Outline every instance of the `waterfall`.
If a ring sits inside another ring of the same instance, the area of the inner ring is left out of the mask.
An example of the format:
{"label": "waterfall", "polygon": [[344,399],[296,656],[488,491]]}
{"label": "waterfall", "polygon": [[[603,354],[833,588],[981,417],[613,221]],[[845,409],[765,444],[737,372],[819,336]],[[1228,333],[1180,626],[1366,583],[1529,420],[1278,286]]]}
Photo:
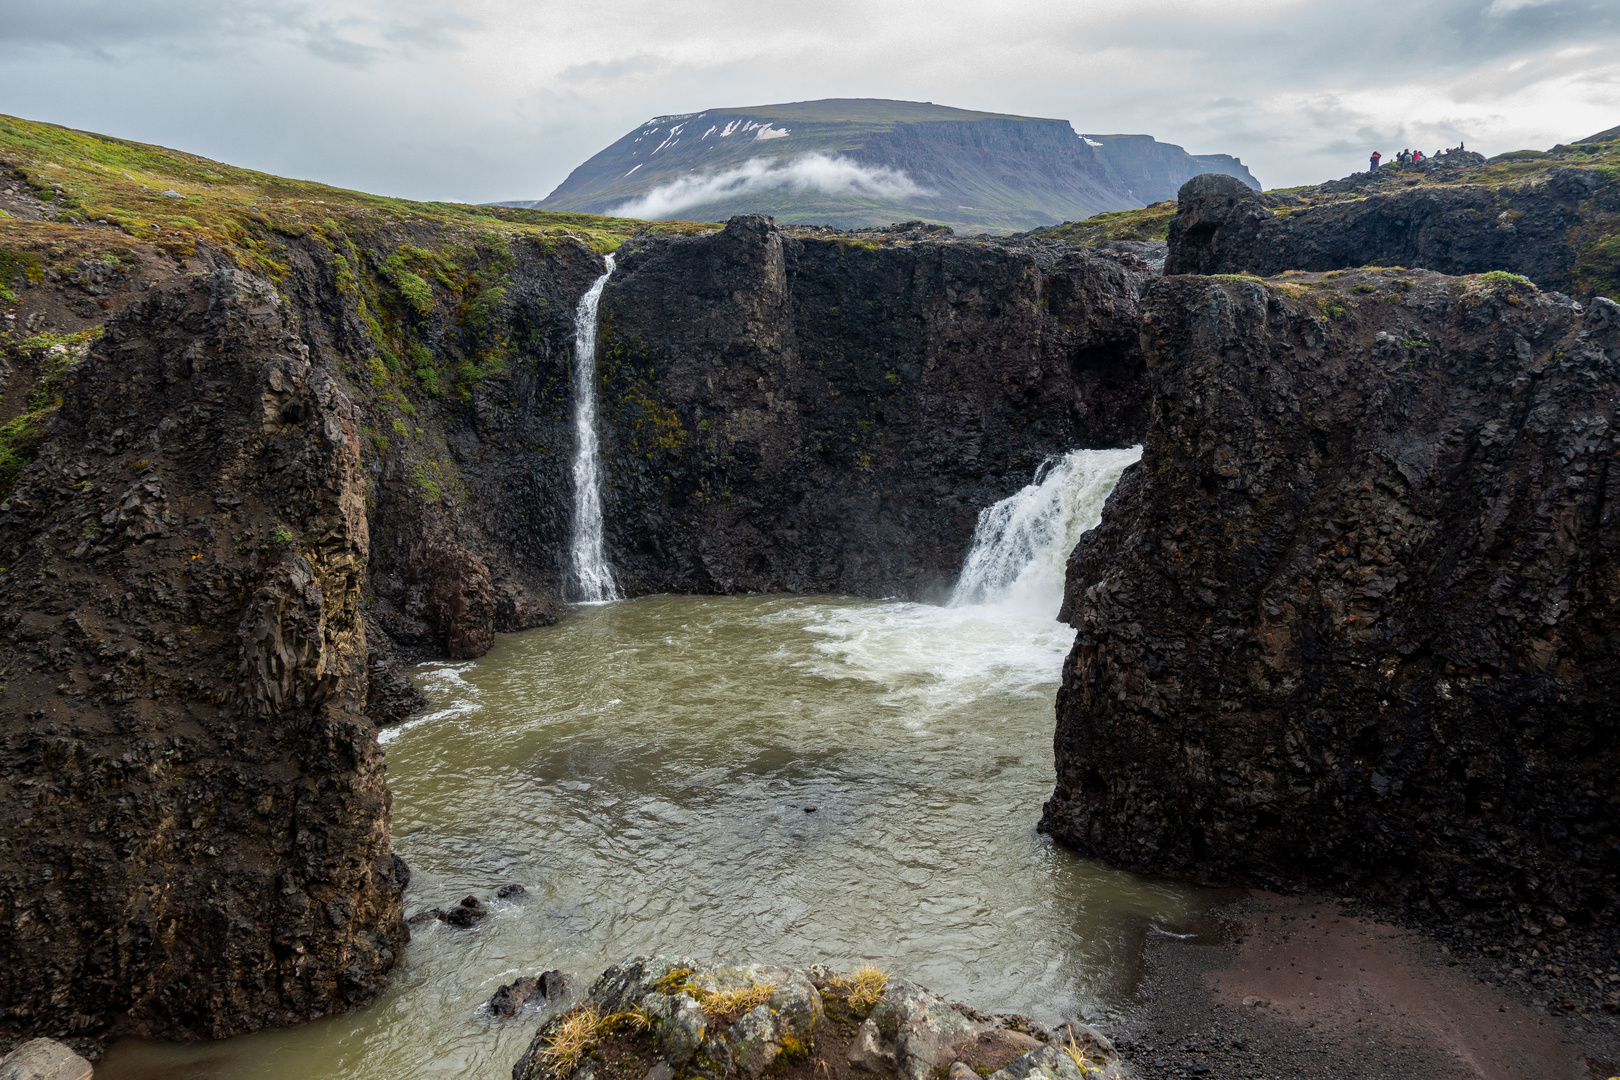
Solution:
{"label": "waterfall", "polygon": [[585,603],[604,602],[621,598],[604,551],[599,440],[596,425],[596,358],[599,300],[614,267],[614,255],[605,255],[606,270],[580,300],[576,313],[576,335],[574,380],[577,445],[573,467],[575,510],[571,548],[571,570],[577,599]]}
{"label": "waterfall", "polygon": [[1141,458],[1141,446],[1124,449],[1071,451],[1059,459],[1043,463],[1031,484],[980,512],[974,538],[949,604],[953,607],[972,605],[1003,605],[1036,608],[1053,615],[1061,602],[1067,559],[1082,534],[1100,523],[1103,507],[1124,469]]}

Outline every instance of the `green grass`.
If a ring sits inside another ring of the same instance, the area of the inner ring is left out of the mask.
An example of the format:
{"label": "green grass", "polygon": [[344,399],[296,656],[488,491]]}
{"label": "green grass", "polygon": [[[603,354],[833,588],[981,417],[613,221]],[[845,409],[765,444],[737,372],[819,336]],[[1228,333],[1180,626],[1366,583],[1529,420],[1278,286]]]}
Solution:
{"label": "green grass", "polygon": [[[286,239],[315,235],[327,240],[346,232],[371,233],[382,227],[422,227],[502,247],[520,236],[552,241],[573,237],[600,252],[612,251],[637,231],[688,233],[713,227],[691,222],[653,223],[594,215],[399,199],[286,178],[221,163],[184,152],[0,114],[0,171],[24,184],[64,221],[40,223],[5,216],[0,222],[1,273],[9,266],[51,261],[46,249],[67,246],[70,258],[126,246],[133,240],[151,244],[178,257],[189,257],[199,241],[236,252],[243,263],[274,274],[286,266],[280,255]],[[413,306],[425,299],[415,280],[395,284]],[[105,218],[117,229],[85,230],[71,226]],[[177,191],[184,199],[163,198],[165,190]],[[421,277],[413,267],[400,272]],[[51,199],[54,186],[63,194]]]}
{"label": "green grass", "polygon": [[1028,235],[1061,240],[1091,246],[1112,240],[1165,240],[1176,212],[1176,202],[1167,200],[1144,208],[1104,213],[1079,221],[1031,230]]}

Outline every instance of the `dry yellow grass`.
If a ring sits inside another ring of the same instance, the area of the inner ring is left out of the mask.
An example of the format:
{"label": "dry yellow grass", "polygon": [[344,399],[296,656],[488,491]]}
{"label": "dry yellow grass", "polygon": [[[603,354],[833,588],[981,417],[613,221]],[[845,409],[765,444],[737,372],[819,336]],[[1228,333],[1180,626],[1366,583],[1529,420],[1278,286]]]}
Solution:
{"label": "dry yellow grass", "polygon": [[594,1005],[586,1005],[572,1012],[562,1020],[549,1042],[541,1051],[541,1055],[556,1072],[565,1073],[572,1070],[584,1054],[594,1047],[600,1036],[603,1019]]}
{"label": "dry yellow grass", "polygon": [[715,1020],[733,1021],[766,1001],[775,988],[774,984],[755,981],[746,986],[726,990],[703,992],[699,998],[700,1004],[706,1015]]}
{"label": "dry yellow grass", "polygon": [[835,976],[829,983],[830,988],[840,995],[856,1010],[862,1012],[868,1011],[877,1003],[889,981],[889,975],[881,969],[873,965],[862,965],[854,974]]}
{"label": "dry yellow grass", "polygon": [[601,1039],[622,1030],[641,1031],[650,1026],[650,1018],[639,1009],[603,1016],[594,1005],[586,1005],[572,1012],[564,1018],[541,1054],[557,1073],[566,1073],[572,1070],[583,1056],[596,1046]]}
{"label": "dry yellow grass", "polygon": [[1067,1044],[1062,1048],[1075,1064],[1083,1076],[1093,1073],[1100,1073],[1104,1071],[1100,1066],[1091,1063],[1084,1049],[1079,1046],[1071,1036]]}

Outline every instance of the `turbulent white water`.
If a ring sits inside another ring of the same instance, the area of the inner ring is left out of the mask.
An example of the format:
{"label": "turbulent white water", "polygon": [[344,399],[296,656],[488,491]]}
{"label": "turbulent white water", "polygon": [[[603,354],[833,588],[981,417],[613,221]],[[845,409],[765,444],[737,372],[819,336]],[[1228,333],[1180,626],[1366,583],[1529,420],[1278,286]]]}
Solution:
{"label": "turbulent white water", "polygon": [[1104,505],[1124,469],[1141,458],[1141,447],[1125,449],[1073,451],[1041,467],[1033,483],[981,512],[974,539],[948,606],[904,602],[806,605],[783,611],[777,618],[796,621],[822,639],[815,648],[822,658],[810,665],[821,677],[865,680],[884,689],[879,700],[901,724],[919,731],[969,700],[1048,697],[1073,639],[1073,630],[1055,620],[1062,599],[1066,561],[1081,535],[1099,523]]}
{"label": "turbulent white water", "polygon": [[977,604],[1034,608],[1054,614],[1062,595],[1066,562],[1081,535],[1099,523],[1104,504],[1125,468],[1139,460],[1143,451],[1138,447],[1113,450],[1077,450],[1041,467],[1033,483],[980,513],[973,542],[949,604],[953,607]]}
{"label": "turbulent white water", "polygon": [[614,267],[614,255],[605,255],[606,270],[583,296],[577,308],[574,379],[577,446],[573,467],[575,507],[571,548],[571,571],[577,600],[588,603],[616,600],[621,597],[604,552],[599,439],[597,431],[596,354],[599,300]]}

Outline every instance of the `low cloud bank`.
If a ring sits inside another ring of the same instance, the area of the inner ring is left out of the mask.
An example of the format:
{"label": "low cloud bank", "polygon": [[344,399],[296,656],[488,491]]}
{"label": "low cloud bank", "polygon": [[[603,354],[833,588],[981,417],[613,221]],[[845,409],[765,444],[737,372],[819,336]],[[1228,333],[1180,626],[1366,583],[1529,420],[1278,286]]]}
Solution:
{"label": "low cloud bank", "polygon": [[673,218],[689,208],[724,199],[780,188],[836,194],[856,194],[879,198],[897,198],[930,194],[903,172],[886,166],[866,166],[847,158],[811,153],[786,161],[759,157],[717,173],[686,177],[657,186],[641,196],[614,207],[608,212],[618,216],[652,220]]}

